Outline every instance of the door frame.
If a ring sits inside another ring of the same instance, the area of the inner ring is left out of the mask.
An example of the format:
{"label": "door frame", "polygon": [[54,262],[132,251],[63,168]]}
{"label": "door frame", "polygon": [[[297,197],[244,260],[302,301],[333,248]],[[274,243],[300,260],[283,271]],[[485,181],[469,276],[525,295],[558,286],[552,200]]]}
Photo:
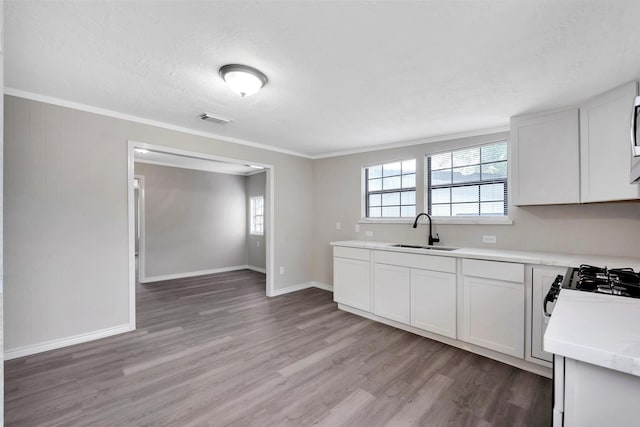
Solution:
{"label": "door frame", "polygon": [[[137,280],[141,283],[141,279],[145,277],[145,250],[146,246],[145,241],[145,179],[144,175],[134,175],[134,179],[138,179],[138,229],[139,233],[138,252],[138,276]],[[134,207],[134,257],[135,255],[135,209]],[[135,197],[133,202],[135,205]]]}
{"label": "door frame", "polygon": [[[128,140],[127,155],[128,224],[129,290],[129,326],[132,331],[136,328],[136,288],[135,265],[135,233],[134,188],[135,168],[134,149],[144,149],[210,160],[246,165],[254,165],[263,167],[266,173],[265,205],[268,216],[265,224],[266,268],[266,296],[270,297],[275,295],[274,283],[275,247],[274,206],[275,196],[274,182],[275,169],[273,165],[251,160],[245,160],[214,155],[132,140]],[[141,237],[139,251],[140,275],[144,268],[144,232],[141,232]],[[141,209],[140,215],[144,214]],[[141,228],[144,223],[142,219]]]}

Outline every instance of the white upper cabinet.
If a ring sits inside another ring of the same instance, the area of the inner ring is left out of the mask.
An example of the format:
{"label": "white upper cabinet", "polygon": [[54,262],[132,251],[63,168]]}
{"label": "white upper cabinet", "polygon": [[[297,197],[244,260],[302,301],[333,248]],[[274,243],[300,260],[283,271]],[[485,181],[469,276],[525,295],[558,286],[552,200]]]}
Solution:
{"label": "white upper cabinet", "polygon": [[511,169],[512,183],[511,200],[514,205],[543,205],[580,203],[580,188],[579,123],[578,108],[556,112],[515,117],[511,118]]}
{"label": "white upper cabinet", "polygon": [[632,82],[596,97],[580,106],[580,144],[582,172],[581,177],[581,201],[584,203],[636,199],[640,197],[640,184],[629,184],[630,146],[630,120],[633,101],[638,92],[637,82]]}

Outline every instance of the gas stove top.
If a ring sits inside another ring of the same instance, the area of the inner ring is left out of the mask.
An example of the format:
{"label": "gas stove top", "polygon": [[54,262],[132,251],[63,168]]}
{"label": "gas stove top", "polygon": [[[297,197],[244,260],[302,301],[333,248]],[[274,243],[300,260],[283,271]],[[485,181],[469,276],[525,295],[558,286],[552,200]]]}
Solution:
{"label": "gas stove top", "polygon": [[578,268],[570,269],[562,284],[562,288],[605,294],[636,298],[640,298],[640,274],[630,268],[610,269],[606,267],[598,267],[587,265],[582,265]]}

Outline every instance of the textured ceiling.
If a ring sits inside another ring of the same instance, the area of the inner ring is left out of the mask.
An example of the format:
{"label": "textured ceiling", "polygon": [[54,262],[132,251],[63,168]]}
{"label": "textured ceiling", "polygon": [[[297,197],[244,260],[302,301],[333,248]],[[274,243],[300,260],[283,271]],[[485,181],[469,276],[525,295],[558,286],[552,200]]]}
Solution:
{"label": "textured ceiling", "polygon": [[[314,155],[507,125],[509,116],[538,110],[566,106],[640,76],[640,1],[527,1],[323,2],[5,2],[5,83],[9,91],[22,91],[62,99],[217,135]],[[257,95],[243,99],[232,92],[217,75],[219,66],[229,63],[242,63],[261,69],[270,81]],[[222,126],[197,119],[203,110],[234,119],[232,123]]]}

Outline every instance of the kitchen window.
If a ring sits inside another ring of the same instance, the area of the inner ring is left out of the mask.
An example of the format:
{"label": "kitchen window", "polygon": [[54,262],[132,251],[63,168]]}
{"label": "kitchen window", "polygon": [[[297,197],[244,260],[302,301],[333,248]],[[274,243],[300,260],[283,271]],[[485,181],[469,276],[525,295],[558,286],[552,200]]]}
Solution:
{"label": "kitchen window", "polygon": [[507,141],[493,143],[426,156],[426,190],[427,210],[429,214],[435,217],[443,217],[468,219],[473,218],[506,218],[508,213],[507,162],[508,154]]}
{"label": "kitchen window", "polygon": [[250,234],[257,235],[264,235],[264,199],[263,195],[258,197],[250,197],[250,217],[251,221],[250,226]]}
{"label": "kitchen window", "polygon": [[413,218],[416,214],[416,159],[399,161],[375,165],[364,168],[365,196],[365,219],[396,218]]}

